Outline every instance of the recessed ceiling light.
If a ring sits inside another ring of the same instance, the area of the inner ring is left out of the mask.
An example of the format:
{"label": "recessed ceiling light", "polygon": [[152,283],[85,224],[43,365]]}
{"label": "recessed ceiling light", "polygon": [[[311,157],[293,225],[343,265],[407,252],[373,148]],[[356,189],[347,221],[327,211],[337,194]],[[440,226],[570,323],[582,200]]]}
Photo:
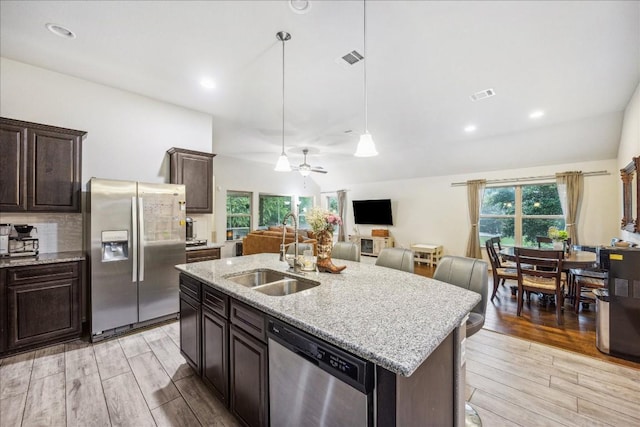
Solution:
{"label": "recessed ceiling light", "polygon": [[45,26],[49,31],[58,36],[65,38],[72,39],[76,38],[76,34],[72,31],[65,27],[60,25],[51,23],[47,23]]}
{"label": "recessed ceiling light", "polygon": [[207,78],[202,78],[200,81],[200,85],[204,88],[210,90],[215,88],[216,86],[215,82],[211,79]]}
{"label": "recessed ceiling light", "polygon": [[532,112],[529,116],[530,118],[535,119],[542,117],[545,115],[544,111],[539,110]]}
{"label": "recessed ceiling light", "polygon": [[308,13],[311,7],[311,1],[307,0],[289,0],[289,6],[295,13],[300,14],[304,14]]}
{"label": "recessed ceiling light", "polygon": [[465,133],[466,132],[469,133],[473,132],[478,128],[474,125],[469,125],[464,128]]}

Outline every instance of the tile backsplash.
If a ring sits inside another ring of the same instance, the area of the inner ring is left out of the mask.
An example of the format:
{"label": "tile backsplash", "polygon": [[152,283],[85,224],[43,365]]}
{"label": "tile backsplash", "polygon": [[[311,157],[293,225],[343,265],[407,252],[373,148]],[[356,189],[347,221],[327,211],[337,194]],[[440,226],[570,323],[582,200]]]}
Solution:
{"label": "tile backsplash", "polygon": [[39,249],[40,253],[50,253],[70,251],[81,251],[83,248],[83,215],[79,213],[62,214],[46,213],[0,213],[0,223],[21,224],[25,224],[32,225],[37,228],[37,233],[35,230],[31,232],[32,237],[39,237]]}

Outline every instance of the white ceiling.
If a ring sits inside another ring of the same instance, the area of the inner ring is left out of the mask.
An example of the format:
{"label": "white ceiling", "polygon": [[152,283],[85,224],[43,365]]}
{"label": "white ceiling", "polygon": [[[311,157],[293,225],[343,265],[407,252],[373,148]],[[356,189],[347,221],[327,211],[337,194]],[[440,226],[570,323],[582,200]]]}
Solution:
{"label": "white ceiling", "polygon": [[[294,165],[302,162],[301,148],[310,147],[309,164],[324,166],[330,174],[312,176],[323,186],[471,172],[616,158],[623,112],[640,79],[640,1],[472,1],[367,1],[368,124],[381,156],[361,159],[352,156],[364,124],[362,62],[347,68],[334,60],[354,49],[363,52],[363,1],[314,1],[308,14],[294,14],[286,1],[1,1],[0,6],[0,52],[2,56],[212,114],[214,118],[214,153],[275,164],[281,146],[282,49],[274,34],[283,29],[293,35],[286,45],[286,149]],[[45,23],[61,24],[78,34],[74,41],[57,37],[46,30]],[[498,95],[473,103],[470,94],[492,87]],[[217,89],[205,92],[198,83],[206,75],[216,81]],[[535,121],[528,115],[541,108],[547,114]],[[478,130],[470,135],[462,129],[474,123]]]}

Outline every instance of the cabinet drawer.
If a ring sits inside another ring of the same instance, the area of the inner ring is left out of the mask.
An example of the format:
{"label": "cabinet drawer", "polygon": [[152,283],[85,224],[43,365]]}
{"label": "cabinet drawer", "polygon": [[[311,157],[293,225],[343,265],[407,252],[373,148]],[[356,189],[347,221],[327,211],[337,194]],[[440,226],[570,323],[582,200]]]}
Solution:
{"label": "cabinet drawer", "polygon": [[202,291],[202,304],[210,310],[215,313],[227,319],[229,315],[228,310],[228,297],[220,292],[205,286]]}
{"label": "cabinet drawer", "polygon": [[220,248],[208,248],[210,249],[192,250],[186,252],[186,257],[187,263],[194,262],[206,261],[211,260],[216,260],[221,258]]}
{"label": "cabinet drawer", "polygon": [[201,302],[200,292],[201,290],[201,283],[197,280],[190,277],[184,274],[180,274],[180,290],[187,295],[198,302]]}
{"label": "cabinet drawer", "polygon": [[261,340],[261,341],[266,342],[266,319],[263,313],[251,307],[232,299],[231,302],[230,319],[232,323],[251,335]]}
{"label": "cabinet drawer", "polygon": [[7,285],[14,285],[57,280],[69,279],[78,277],[78,262],[71,262],[69,263],[62,263],[9,268],[7,275]]}

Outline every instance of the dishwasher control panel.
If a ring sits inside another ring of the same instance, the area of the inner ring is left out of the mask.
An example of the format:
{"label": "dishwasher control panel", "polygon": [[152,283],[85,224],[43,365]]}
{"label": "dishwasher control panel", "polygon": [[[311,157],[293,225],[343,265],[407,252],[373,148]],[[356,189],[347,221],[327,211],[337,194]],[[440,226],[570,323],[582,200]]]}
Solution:
{"label": "dishwasher control panel", "polygon": [[320,368],[348,384],[361,391],[367,393],[373,388],[373,364],[294,327],[274,319],[268,319],[268,330],[269,338],[273,339],[293,352],[313,363]]}

